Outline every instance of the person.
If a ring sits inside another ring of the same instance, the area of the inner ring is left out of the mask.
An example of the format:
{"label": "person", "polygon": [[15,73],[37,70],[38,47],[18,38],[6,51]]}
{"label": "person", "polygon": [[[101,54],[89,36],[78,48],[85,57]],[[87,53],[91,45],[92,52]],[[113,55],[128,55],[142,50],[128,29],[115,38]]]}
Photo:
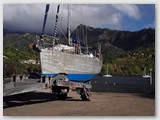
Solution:
{"label": "person", "polygon": [[51,76],[48,76],[49,84],[49,86],[50,88],[50,84]]}
{"label": "person", "polygon": [[81,45],[77,44],[75,46],[75,52],[76,54],[80,54],[80,46]]}
{"label": "person", "polygon": [[20,81],[22,81],[23,75],[24,74],[20,74]]}
{"label": "person", "polygon": [[56,93],[59,94],[60,92],[60,90],[58,86],[57,87],[57,82],[58,81],[54,80],[52,86],[51,85],[52,89],[52,93]]}
{"label": "person", "polygon": [[14,72],[12,76],[13,78],[13,82],[16,82],[16,74]]}
{"label": "person", "polygon": [[14,86],[15,88],[16,82],[16,74],[14,72],[12,76],[13,78]]}
{"label": "person", "polygon": [[42,83],[45,83],[45,77],[47,76],[43,75],[42,78]]}
{"label": "person", "polygon": [[100,56],[99,52],[98,54],[97,52],[96,57],[99,58]]}

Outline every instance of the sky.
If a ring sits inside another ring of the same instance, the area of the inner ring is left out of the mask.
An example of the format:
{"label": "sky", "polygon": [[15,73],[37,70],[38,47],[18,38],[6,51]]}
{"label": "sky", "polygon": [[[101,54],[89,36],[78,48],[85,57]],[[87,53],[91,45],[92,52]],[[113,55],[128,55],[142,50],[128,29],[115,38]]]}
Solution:
{"label": "sky", "polygon": [[[72,4],[71,7],[71,30],[73,30],[80,24],[82,24],[96,28],[105,28],[121,30],[130,31],[138,31],[145,28],[149,28],[150,27],[155,28],[155,5],[153,4]],[[46,4],[4,4],[3,7],[3,28],[7,29],[11,31],[32,32],[37,33],[41,33],[42,29],[44,16],[45,12],[45,8]],[[54,30],[56,17],[56,13],[58,4],[51,4],[46,25],[45,32],[48,33],[52,33]],[[60,6],[60,10],[58,14],[58,23],[61,29],[61,31],[65,31],[67,29],[68,21],[68,8],[66,4],[61,4]]]}

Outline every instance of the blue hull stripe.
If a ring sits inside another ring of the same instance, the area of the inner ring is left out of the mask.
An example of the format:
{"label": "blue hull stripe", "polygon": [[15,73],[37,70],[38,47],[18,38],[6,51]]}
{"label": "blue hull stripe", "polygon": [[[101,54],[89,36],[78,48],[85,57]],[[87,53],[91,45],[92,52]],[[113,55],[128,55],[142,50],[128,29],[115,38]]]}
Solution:
{"label": "blue hull stripe", "polygon": [[[94,78],[97,74],[67,74],[68,79],[71,81],[75,81],[84,82]],[[45,74],[41,74],[43,75],[50,76],[54,76],[58,74],[50,73],[43,73]]]}
{"label": "blue hull stripe", "polygon": [[84,81],[92,79],[97,75],[95,74],[68,74],[67,76],[69,80],[78,81]]}
{"label": "blue hull stripe", "polygon": [[50,76],[54,76],[53,77],[57,75],[58,74],[50,73],[42,73],[42,75]]}

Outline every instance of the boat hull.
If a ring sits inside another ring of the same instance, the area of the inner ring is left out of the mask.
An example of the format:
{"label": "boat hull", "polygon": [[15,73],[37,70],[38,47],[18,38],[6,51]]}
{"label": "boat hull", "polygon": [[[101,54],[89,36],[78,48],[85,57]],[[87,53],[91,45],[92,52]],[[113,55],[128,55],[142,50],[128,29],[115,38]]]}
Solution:
{"label": "boat hull", "polygon": [[41,65],[42,71],[42,75],[50,76],[54,76],[58,74],[66,74],[69,80],[71,81],[75,81],[84,82],[89,80],[95,77],[100,71],[102,66],[102,62],[97,58],[96,57],[92,58],[91,57],[87,57],[84,55],[75,54],[71,54],[63,52],[56,51],[44,49],[42,49],[41,53],[40,51]]}

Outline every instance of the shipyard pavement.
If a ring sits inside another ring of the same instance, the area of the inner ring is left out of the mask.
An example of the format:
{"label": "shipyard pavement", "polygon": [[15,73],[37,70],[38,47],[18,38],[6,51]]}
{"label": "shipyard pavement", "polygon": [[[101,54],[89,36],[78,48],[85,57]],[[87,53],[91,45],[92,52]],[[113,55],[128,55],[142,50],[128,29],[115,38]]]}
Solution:
{"label": "shipyard pavement", "polygon": [[121,93],[101,92],[92,92],[92,97],[91,101],[82,101],[79,95],[74,92],[76,91],[71,91],[69,92],[67,100],[56,100],[54,96],[51,93],[49,89],[46,90],[33,92],[28,93],[4,98],[3,107],[3,115],[6,116],[155,116],[155,100],[152,96],[147,96],[141,93]]}

